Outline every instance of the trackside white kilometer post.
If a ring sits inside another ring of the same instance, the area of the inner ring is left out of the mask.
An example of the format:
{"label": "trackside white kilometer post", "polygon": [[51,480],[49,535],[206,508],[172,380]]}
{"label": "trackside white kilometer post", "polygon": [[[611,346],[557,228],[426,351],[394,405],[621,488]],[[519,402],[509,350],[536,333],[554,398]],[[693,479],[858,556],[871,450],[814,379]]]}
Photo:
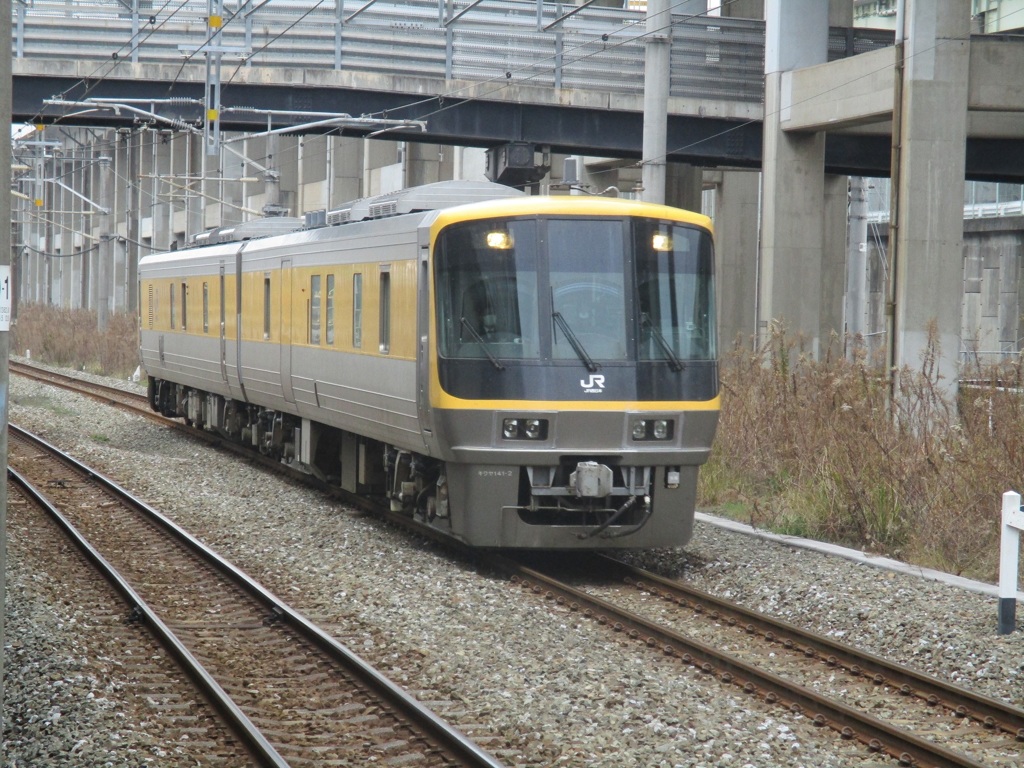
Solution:
{"label": "trackside white kilometer post", "polygon": [[1003,493],[1000,565],[999,578],[998,634],[1003,635],[1013,633],[1015,626],[1020,539],[1020,533],[1024,528],[1024,512],[1021,507],[1021,494],[1014,492]]}

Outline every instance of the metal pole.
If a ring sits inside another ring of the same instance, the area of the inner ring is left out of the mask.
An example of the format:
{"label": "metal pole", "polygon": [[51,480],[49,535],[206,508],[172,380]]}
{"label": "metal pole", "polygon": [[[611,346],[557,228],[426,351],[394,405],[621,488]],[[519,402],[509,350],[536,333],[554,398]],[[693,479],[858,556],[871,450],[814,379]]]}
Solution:
{"label": "metal pole", "polygon": [[126,310],[130,313],[138,312],[138,261],[141,255],[139,248],[142,188],[140,174],[142,146],[142,132],[133,130],[128,136],[126,144],[128,155],[127,165],[128,169],[128,177],[126,187],[127,259],[127,303]]}
{"label": "metal pole", "polygon": [[902,278],[901,262],[903,257],[898,246],[900,231],[900,205],[902,165],[902,142],[904,101],[905,53],[904,46],[905,0],[899,0],[897,6],[897,21],[895,50],[894,95],[891,136],[890,209],[888,240],[889,279],[886,288],[886,328],[887,362],[889,379],[890,399],[895,399],[898,378],[897,371],[901,351],[897,336],[903,331],[898,325],[898,309],[896,305],[898,294],[897,280]]}
{"label": "metal pole", "polygon": [[665,193],[667,140],[667,104],[669,93],[671,39],[671,14],[668,0],[647,0],[646,29],[644,100],[644,116],[642,146],[642,172],[643,200],[655,203],[665,203]]}
{"label": "metal pole", "polygon": [[99,215],[99,243],[97,285],[97,329],[101,332],[105,332],[109,324],[112,254],[111,218],[112,214],[112,163],[110,157],[102,156],[98,158],[100,183],[100,204],[102,209]]}
{"label": "metal pole", "polygon": [[[11,228],[9,224],[0,228],[0,311],[0,461],[6,467],[8,455],[8,426],[10,326],[14,288],[11,277]],[[5,701],[3,681],[6,662],[4,658],[5,636],[7,554],[7,481],[0,483],[0,702]],[[11,22],[10,9],[7,5],[7,12],[0,15],[0,119],[0,124],[10,125],[12,89]],[[0,167],[11,168],[11,144],[9,139],[0,143]],[[11,208],[10,184],[0,184],[0,210],[9,212]],[[0,731],[3,725],[3,712],[0,710]]]}

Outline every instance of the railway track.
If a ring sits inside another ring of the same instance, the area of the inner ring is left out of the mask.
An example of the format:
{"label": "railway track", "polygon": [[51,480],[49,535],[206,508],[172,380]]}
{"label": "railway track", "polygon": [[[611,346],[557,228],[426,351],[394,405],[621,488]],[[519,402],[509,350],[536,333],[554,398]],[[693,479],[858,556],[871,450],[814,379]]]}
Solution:
{"label": "railway track", "polygon": [[10,373],[88,396],[115,407],[149,417],[153,417],[162,422],[168,421],[149,409],[146,395],[98,383],[56,371],[21,362],[9,360]]}
{"label": "railway track", "polygon": [[9,441],[9,471],[20,492],[43,504],[82,551],[97,565],[130,605],[130,618],[147,626],[182,667],[256,765],[280,767],[363,764],[369,762],[431,766],[500,766],[497,761],[301,615],[158,513],[104,477],[12,425]]}
{"label": "railway track", "polygon": [[661,654],[669,655],[733,688],[835,731],[842,740],[859,740],[870,752],[887,753],[902,765],[941,768],[1018,767],[1024,740],[1024,711],[827,638],[603,555],[578,555],[567,565],[563,557],[557,569],[549,565],[535,567],[514,559],[496,561],[522,588],[538,595],[557,610],[577,612]]}
{"label": "railway track", "polygon": [[[128,724],[144,733],[150,748],[167,765],[229,766],[253,763],[252,757],[206,700],[163,650],[154,636],[135,622],[126,622],[129,611],[122,596],[65,534],[45,504],[41,503],[14,478],[8,484],[7,529],[11,548],[17,548],[22,557],[30,561],[34,572],[50,574],[49,582],[62,585],[60,601],[70,599],[83,608],[77,614],[85,619],[78,628],[103,636],[103,642],[82,638],[94,663],[100,660],[107,675],[103,688],[107,691],[120,691],[119,708]],[[8,650],[8,666],[38,664],[35,654],[14,644]],[[13,726],[26,733],[35,713],[15,710],[6,713],[8,727]],[[68,750],[65,759],[89,763],[80,741]],[[42,754],[34,755],[43,764]]]}
{"label": "railway track", "polygon": [[[504,558],[487,558],[487,562],[559,611],[577,611],[629,639],[718,679],[717,684],[790,711],[794,717],[805,718],[843,740],[862,743],[867,751],[887,754],[905,766],[1018,766],[1024,737],[1024,711],[987,698],[761,614],[614,560],[580,555],[574,558],[575,570],[556,573],[548,564],[539,568]],[[368,508],[397,524],[409,524],[408,519],[366,499],[345,498],[347,502]],[[127,406],[152,416],[144,397]],[[215,439],[181,424],[180,428],[211,443]],[[76,378],[60,385],[78,390]],[[110,398],[100,389],[92,397]],[[157,416],[163,423],[178,424]]]}

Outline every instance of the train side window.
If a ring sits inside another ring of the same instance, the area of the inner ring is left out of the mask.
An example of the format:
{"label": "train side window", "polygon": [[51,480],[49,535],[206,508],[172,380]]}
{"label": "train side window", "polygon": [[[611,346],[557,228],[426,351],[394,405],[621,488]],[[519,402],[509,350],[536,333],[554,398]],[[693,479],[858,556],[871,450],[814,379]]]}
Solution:
{"label": "train side window", "polygon": [[379,351],[384,354],[388,354],[390,350],[391,290],[390,279],[390,272],[382,271],[380,275],[379,290],[380,294],[379,299]]}
{"label": "train side window", "polygon": [[176,287],[174,283],[170,283],[170,327],[172,331],[176,326]]}
{"label": "train side window", "polygon": [[362,273],[355,273],[353,276],[353,299],[352,304],[353,320],[352,343],[354,348],[361,348],[362,338]]}
{"label": "train side window", "polygon": [[330,273],[327,277],[326,291],[327,289],[326,302],[326,341],[328,345],[334,345],[334,290],[335,276]]}
{"label": "train side window", "polygon": [[268,273],[264,275],[264,318],[263,329],[264,339],[270,339],[271,321],[271,279]]}
{"label": "train side window", "polygon": [[209,288],[208,283],[204,281],[203,284],[202,294],[203,308],[203,332],[208,334],[209,330]]}
{"label": "train side window", "polygon": [[319,345],[321,336],[321,319],[320,315],[321,305],[321,275],[312,275],[310,279],[310,301],[309,334],[309,343],[315,345]]}
{"label": "train side window", "polygon": [[183,282],[181,284],[181,326],[182,330],[185,330],[187,326],[187,303],[186,305],[187,297],[187,283]]}

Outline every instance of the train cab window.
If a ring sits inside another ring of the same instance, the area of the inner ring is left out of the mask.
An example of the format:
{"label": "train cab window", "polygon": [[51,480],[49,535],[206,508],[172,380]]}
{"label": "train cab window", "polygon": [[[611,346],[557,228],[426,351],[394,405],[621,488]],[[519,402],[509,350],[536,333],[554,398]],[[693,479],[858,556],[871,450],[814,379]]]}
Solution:
{"label": "train cab window", "polygon": [[203,333],[209,333],[209,287],[207,282],[203,282],[202,293],[203,311]]}
{"label": "train cab window", "polygon": [[361,348],[362,344],[362,273],[356,273],[353,275],[352,294],[352,344],[354,348]]}
{"label": "train cab window", "polygon": [[390,272],[382,271],[379,277],[379,310],[380,314],[379,321],[379,351],[384,354],[388,354],[390,350],[391,322],[391,289]]}
{"label": "train cab window", "polygon": [[331,274],[327,275],[326,286],[326,342],[329,346],[334,344],[334,294],[335,276]]}
{"label": "train cab window", "polygon": [[183,282],[181,284],[181,326],[182,330],[185,330],[187,326],[187,283]]}
{"label": "train cab window", "polygon": [[170,286],[170,300],[169,304],[170,318],[170,327],[172,331],[176,326],[176,286],[172,283]]}
{"label": "train cab window", "polygon": [[440,353],[455,358],[538,358],[540,354],[538,324],[537,221],[482,222],[449,227],[440,238],[435,268],[438,311]]}
{"label": "train cab window", "polygon": [[547,247],[550,265],[550,292],[552,303],[552,359],[574,359],[585,356],[597,360],[626,360],[628,355],[626,313],[626,272],[622,254],[625,241],[624,224],[621,220],[587,220],[554,219],[549,222]]}
{"label": "train cab window", "polygon": [[310,281],[309,329],[309,343],[315,345],[319,345],[321,336],[321,275],[312,275]]}
{"label": "train cab window", "polygon": [[664,222],[646,221],[636,228],[635,240],[639,330],[639,359],[644,360],[666,360],[675,367],[683,360],[708,360],[716,358],[716,350],[712,244],[709,234],[696,228]]}

